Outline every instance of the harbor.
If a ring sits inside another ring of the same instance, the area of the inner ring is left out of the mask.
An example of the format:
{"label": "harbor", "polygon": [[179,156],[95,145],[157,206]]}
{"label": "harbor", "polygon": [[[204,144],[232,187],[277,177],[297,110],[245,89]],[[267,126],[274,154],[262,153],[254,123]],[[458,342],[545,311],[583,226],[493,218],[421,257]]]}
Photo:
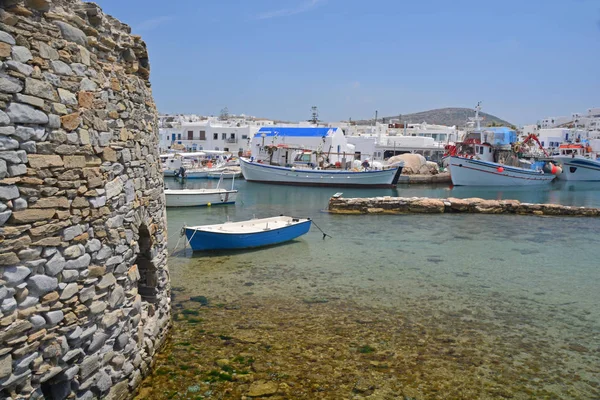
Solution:
{"label": "harbor", "polygon": [[[594,47],[596,5],[591,2],[543,7],[522,2],[504,7],[521,11],[507,14],[486,2],[476,5],[385,1],[377,7],[360,1],[305,0],[236,2],[179,1],[173,8],[155,0],[93,3],[80,0],[10,0],[0,2],[0,399],[35,400],[374,399],[600,399],[600,247],[600,108],[597,103],[597,53],[591,52],[576,63],[556,61],[540,67],[539,54],[561,54]],[[496,56],[511,53],[511,67]],[[503,29],[479,29],[482,23]]]}
{"label": "harbor", "polygon": [[[599,328],[596,258],[599,254],[593,241],[598,230],[596,218],[552,217],[548,218],[513,215],[460,214],[342,215],[325,212],[335,189],[282,186],[238,181],[240,195],[235,206],[202,208],[204,222],[210,224],[287,213],[310,218],[332,237],[324,239],[316,228],[300,238],[282,245],[246,252],[197,253],[177,242],[180,228],[195,214],[192,209],[168,209],[170,261],[174,300],[174,333],[155,364],[154,373],[143,384],[138,398],[157,399],[178,394],[236,398],[252,395],[297,398],[392,398],[399,395],[415,398],[473,398],[485,393],[491,398],[514,397],[593,398],[597,393],[598,338],[594,334]],[[402,186],[397,189],[344,189],[344,198],[399,196],[403,197],[517,199],[523,202],[564,204],[594,208],[600,206],[600,186],[560,183],[535,191],[519,189],[496,190],[435,185]],[[214,186],[211,182],[188,181],[189,188]],[[179,188],[182,184],[167,178],[168,187]],[[558,243],[572,243],[568,252]]]}

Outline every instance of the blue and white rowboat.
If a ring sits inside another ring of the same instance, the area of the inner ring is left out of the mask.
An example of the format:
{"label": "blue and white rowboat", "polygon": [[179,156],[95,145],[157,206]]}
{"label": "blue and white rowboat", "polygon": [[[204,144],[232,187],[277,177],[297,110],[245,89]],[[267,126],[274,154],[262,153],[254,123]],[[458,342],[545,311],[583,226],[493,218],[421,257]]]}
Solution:
{"label": "blue and white rowboat", "polygon": [[307,218],[298,218],[287,216],[274,217],[235,222],[228,222],[220,224],[189,227],[184,228],[187,239],[192,249],[196,251],[224,250],[253,248],[271,245],[289,241],[307,233],[311,225],[311,220]]}

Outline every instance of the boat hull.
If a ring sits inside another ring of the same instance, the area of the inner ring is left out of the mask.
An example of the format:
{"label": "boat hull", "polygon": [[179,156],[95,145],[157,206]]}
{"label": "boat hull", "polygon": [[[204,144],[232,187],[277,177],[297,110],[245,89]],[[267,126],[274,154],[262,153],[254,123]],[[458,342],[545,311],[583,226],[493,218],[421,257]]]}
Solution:
{"label": "boat hull", "polygon": [[600,161],[597,161],[583,158],[561,157],[560,156],[554,158],[562,167],[562,172],[558,175],[558,179],[570,181],[600,181]]}
{"label": "boat hull", "polygon": [[308,186],[343,187],[378,188],[394,187],[397,183],[402,170],[402,166],[385,170],[363,171],[359,172],[349,171],[314,170],[289,168],[262,164],[241,159],[241,166],[244,177],[247,181],[256,182],[285,185]]}
{"label": "boat hull", "polygon": [[185,207],[206,206],[210,203],[211,205],[228,204],[234,204],[236,200],[238,191],[237,190],[213,189],[183,190],[170,190],[165,190],[166,206],[169,207]]}
{"label": "boat hull", "polygon": [[207,178],[210,179],[236,179],[241,177],[243,173],[239,172],[225,172],[221,173],[217,172],[212,172],[208,174]]}
{"label": "boat hull", "polygon": [[311,221],[307,219],[292,225],[274,229],[250,233],[229,233],[211,232],[203,230],[199,227],[195,228],[185,228],[185,234],[191,247],[195,251],[228,250],[254,248],[278,244],[292,240],[307,233],[310,229]]}
{"label": "boat hull", "polygon": [[[555,178],[555,175],[542,173],[537,171],[522,168],[507,166],[502,164],[453,156],[449,158],[449,165],[451,177],[453,185],[476,186],[528,186],[548,184]],[[500,167],[502,171],[497,171]]]}

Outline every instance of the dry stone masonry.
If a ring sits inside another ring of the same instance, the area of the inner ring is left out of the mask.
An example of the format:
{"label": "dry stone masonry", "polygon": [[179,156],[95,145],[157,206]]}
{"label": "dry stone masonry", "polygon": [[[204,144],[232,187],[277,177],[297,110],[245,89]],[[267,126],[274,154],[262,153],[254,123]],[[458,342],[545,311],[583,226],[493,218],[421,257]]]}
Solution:
{"label": "dry stone masonry", "polygon": [[370,198],[344,198],[337,194],[330,198],[327,211],[334,214],[415,214],[466,213],[531,215],[542,216],[567,216],[590,217],[600,217],[600,208],[564,206],[557,204],[523,203],[517,200],[489,200],[478,198],[469,198],[465,199],[453,198],[442,199],[417,197],[408,198],[387,196]]}
{"label": "dry stone masonry", "polygon": [[157,151],[156,108],[151,95],[148,56],[145,43],[124,24],[105,14],[95,3],[83,3],[78,0],[0,0],[0,399],[60,399],[127,398],[148,370],[154,354],[164,338],[170,319],[169,275],[166,265],[166,218],[162,178]]}

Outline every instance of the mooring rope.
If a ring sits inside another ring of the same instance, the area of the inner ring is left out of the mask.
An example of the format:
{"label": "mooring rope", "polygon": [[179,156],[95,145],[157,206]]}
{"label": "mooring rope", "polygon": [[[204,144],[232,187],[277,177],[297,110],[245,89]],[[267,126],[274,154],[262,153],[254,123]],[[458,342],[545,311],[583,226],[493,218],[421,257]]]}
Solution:
{"label": "mooring rope", "polygon": [[319,230],[320,230],[323,235],[323,239],[324,241],[326,237],[328,237],[332,238],[332,236],[326,233],[317,225],[315,221],[311,219],[312,224]]}

